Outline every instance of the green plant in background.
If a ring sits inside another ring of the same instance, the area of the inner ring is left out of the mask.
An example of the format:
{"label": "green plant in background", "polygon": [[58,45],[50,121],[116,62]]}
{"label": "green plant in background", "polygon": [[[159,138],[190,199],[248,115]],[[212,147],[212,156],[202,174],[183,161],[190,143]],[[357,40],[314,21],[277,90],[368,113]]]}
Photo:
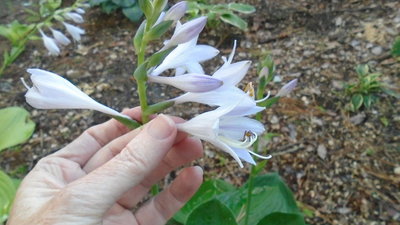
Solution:
{"label": "green plant in background", "polygon": [[232,25],[242,30],[246,30],[248,25],[246,21],[236,14],[237,13],[246,14],[250,14],[255,12],[255,7],[251,5],[247,4],[238,3],[216,4],[212,4],[205,0],[201,1],[192,0],[188,2],[188,11],[189,15],[193,17],[204,16],[208,16],[208,24],[212,27],[216,27],[222,22]]}
{"label": "green plant in background", "polygon": [[35,128],[35,124],[29,117],[29,112],[24,109],[20,107],[8,107],[0,110],[0,151],[5,149],[22,143],[29,139],[33,133]]}
{"label": "green plant in background", "polygon": [[400,36],[396,38],[395,42],[394,42],[392,47],[391,54],[395,57],[400,57]]}
{"label": "green plant in background", "polygon": [[10,178],[7,174],[0,170],[0,224],[2,224],[7,220],[11,206],[15,196],[17,188],[18,188],[20,181],[19,179],[14,179]]}
{"label": "green plant in background", "polygon": [[132,21],[137,22],[142,18],[143,14],[142,10],[140,8],[137,0],[90,0],[91,7],[92,6],[100,6],[103,11],[108,14],[117,10],[121,9],[123,13],[126,17]]}
{"label": "green plant in background", "polygon": [[[23,52],[28,41],[33,40],[43,40],[45,46],[51,55],[59,55],[60,51],[60,46],[69,44],[70,40],[63,34],[59,31],[52,28],[55,22],[63,23],[68,33],[72,36],[75,41],[80,41],[80,35],[84,33],[83,30],[71,24],[64,23],[65,20],[71,20],[76,23],[82,23],[83,19],[81,15],[85,12],[81,7],[87,7],[83,0],[76,0],[74,4],[70,7],[60,8],[62,4],[62,0],[40,0],[36,11],[31,9],[26,8],[25,12],[29,14],[28,20],[30,24],[23,24],[16,20],[6,25],[0,25],[0,36],[2,36],[9,40],[11,45],[10,48],[3,51],[3,59],[0,68],[0,76],[4,73],[5,69],[17,59],[19,55]],[[55,38],[48,37],[41,29],[49,28]],[[38,32],[40,33],[42,37],[37,36]]]}
{"label": "green plant in background", "polygon": [[384,92],[399,99],[399,94],[392,90],[388,88],[381,82],[379,80],[380,73],[374,73],[370,72],[369,66],[365,64],[361,64],[356,67],[356,71],[358,80],[354,83],[346,84],[345,89],[345,94],[351,97],[351,100],[347,108],[351,111],[358,111],[363,105],[365,108],[369,108],[379,100],[378,93]]}
{"label": "green plant in background", "polygon": [[[291,191],[277,173],[261,174],[262,170],[266,165],[267,161],[263,161],[254,166],[252,166],[248,181],[242,187],[238,188],[222,180],[216,179],[211,179],[204,182],[197,193],[193,197],[169,222],[170,225],[177,225],[181,224],[188,225],[216,224],[239,225],[304,225],[304,217],[297,204]],[[260,63],[258,84],[256,92],[250,83],[246,88],[246,92],[258,99],[263,99],[265,90],[268,83],[272,81],[275,75],[275,64],[269,55]],[[292,90],[298,81],[294,79],[294,82],[290,82],[281,89],[276,96],[269,98],[257,104],[268,108],[278,102],[279,98]],[[257,140],[253,146],[253,152],[258,153],[260,148],[259,142]],[[256,113],[256,119],[262,121],[262,113]],[[267,140],[278,134],[271,133],[266,135]]]}

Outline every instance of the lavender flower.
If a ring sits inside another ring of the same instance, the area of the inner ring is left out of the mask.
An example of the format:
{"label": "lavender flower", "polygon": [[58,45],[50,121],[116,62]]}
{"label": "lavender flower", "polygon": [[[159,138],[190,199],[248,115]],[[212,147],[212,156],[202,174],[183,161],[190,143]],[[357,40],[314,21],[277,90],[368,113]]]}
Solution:
{"label": "lavender flower", "polygon": [[173,77],[152,76],[152,75],[148,76],[149,81],[154,82],[161,83],[173,86],[187,92],[195,92],[193,93],[201,92],[205,92],[213,90],[221,86],[224,83],[220,80],[212,77],[208,75],[191,73],[193,74],[187,74],[179,76]]}
{"label": "lavender flower", "polygon": [[61,45],[66,45],[70,44],[71,41],[61,32],[57,30],[50,28],[50,29],[52,32],[54,38],[57,43]]}
{"label": "lavender flower", "polygon": [[31,79],[34,87],[30,87],[22,80],[25,86],[28,90],[25,96],[27,103],[36,108],[41,109],[90,109],[99,111],[109,115],[126,118],[130,119],[130,118],[108,107],[97,102],[84,93],[71,83],[65,79],[58,75],[41,69],[28,69],[27,72],[31,73]]}
{"label": "lavender flower", "polygon": [[282,97],[287,96],[297,85],[298,81],[299,80],[296,79],[292,80],[283,86],[278,92],[276,96]]}
{"label": "lavender flower", "polygon": [[181,19],[181,17],[183,17],[187,10],[187,4],[185,1],[181,1],[172,6],[166,13],[163,19],[164,20],[170,20],[177,21]]}
{"label": "lavender flower", "polygon": [[169,40],[163,48],[164,49],[166,49],[186,42],[191,40],[195,37],[199,35],[199,34],[203,29],[207,21],[207,17],[206,16],[202,16],[202,17],[197,18],[190,21],[182,25],[178,22],[174,33],[170,40]]}
{"label": "lavender flower", "polygon": [[64,17],[67,19],[71,20],[76,23],[83,23],[84,21],[83,17],[78,13],[70,12],[68,12],[64,14]]}
{"label": "lavender flower", "polygon": [[86,32],[82,29],[78,27],[68,23],[64,22],[63,23],[68,33],[72,36],[74,40],[79,42],[81,39],[81,35],[85,33]]}

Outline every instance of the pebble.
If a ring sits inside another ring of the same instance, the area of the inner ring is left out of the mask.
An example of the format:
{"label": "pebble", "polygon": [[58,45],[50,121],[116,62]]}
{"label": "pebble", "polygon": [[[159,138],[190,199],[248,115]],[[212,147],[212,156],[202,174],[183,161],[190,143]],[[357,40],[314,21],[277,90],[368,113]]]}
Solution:
{"label": "pebble", "polygon": [[379,55],[382,54],[383,50],[382,47],[378,46],[377,46],[373,48],[372,48],[371,52],[375,55]]}
{"label": "pebble", "polygon": [[394,170],[394,172],[396,175],[400,175],[400,167],[396,167]]}
{"label": "pebble", "polygon": [[327,151],[326,147],[322,144],[320,144],[317,149],[317,153],[320,158],[324,160],[325,159],[327,155]]}

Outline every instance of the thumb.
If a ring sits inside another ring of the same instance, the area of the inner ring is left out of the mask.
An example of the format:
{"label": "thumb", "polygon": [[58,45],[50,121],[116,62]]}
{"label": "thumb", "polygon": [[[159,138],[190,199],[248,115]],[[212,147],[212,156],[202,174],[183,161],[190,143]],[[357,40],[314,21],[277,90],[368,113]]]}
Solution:
{"label": "thumb", "polygon": [[137,136],[129,142],[121,152],[109,161],[90,173],[86,176],[70,184],[72,189],[79,191],[82,198],[89,198],[90,203],[102,208],[106,210],[110,207],[126,192],[133,187],[139,184],[160,162],[174,143],[177,132],[175,124],[171,119],[164,115],[160,115],[145,125]]}

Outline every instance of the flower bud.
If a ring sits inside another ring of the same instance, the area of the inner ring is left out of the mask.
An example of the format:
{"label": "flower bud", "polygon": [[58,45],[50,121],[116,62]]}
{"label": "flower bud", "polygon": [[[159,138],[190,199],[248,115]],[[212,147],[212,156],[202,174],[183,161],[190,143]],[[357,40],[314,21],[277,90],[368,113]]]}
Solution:
{"label": "flower bud", "polygon": [[48,51],[49,51],[50,55],[58,55],[60,54],[60,50],[56,43],[56,41],[52,38],[48,37],[40,28],[39,31],[42,36],[42,38],[44,45]]}
{"label": "flower bud", "polygon": [[293,80],[284,85],[279,91],[276,96],[278,97],[282,97],[286,96],[296,87],[298,80],[296,79]]}
{"label": "flower bud", "polygon": [[85,33],[86,32],[82,29],[76,26],[72,25],[68,23],[63,22],[64,25],[68,33],[72,36],[74,40],[79,42],[81,39],[81,35]]}
{"label": "flower bud", "polygon": [[180,1],[182,2],[179,2],[174,5],[167,11],[165,15],[164,20],[170,20],[177,21],[181,19],[186,12],[187,10],[187,3],[184,1]]}
{"label": "flower bud", "polygon": [[65,46],[69,44],[70,44],[71,41],[61,32],[57,30],[55,30],[51,28],[50,29],[52,32],[54,38],[58,44],[65,45]]}
{"label": "flower bud", "polygon": [[80,14],[72,12],[67,12],[69,13],[65,13],[64,16],[67,19],[74,21],[76,23],[83,23],[84,21],[83,17]]}
{"label": "flower bud", "polygon": [[177,24],[177,27],[173,35],[169,41],[168,41],[164,47],[164,49],[166,49],[186,42],[189,41],[198,35],[203,29],[207,21],[207,17],[206,16],[202,16],[202,17],[197,18],[190,21],[182,25]]}

